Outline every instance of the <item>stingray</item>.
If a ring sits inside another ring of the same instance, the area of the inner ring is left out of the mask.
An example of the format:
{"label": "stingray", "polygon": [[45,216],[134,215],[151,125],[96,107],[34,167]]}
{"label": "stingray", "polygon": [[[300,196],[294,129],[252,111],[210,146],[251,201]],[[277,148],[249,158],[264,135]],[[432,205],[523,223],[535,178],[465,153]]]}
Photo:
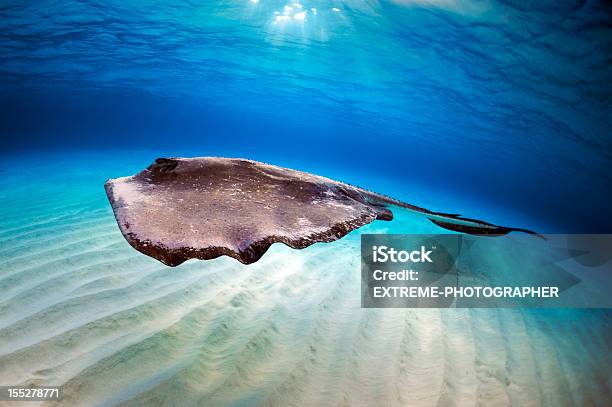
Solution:
{"label": "stingray", "polygon": [[192,258],[206,260],[226,255],[246,264],[257,262],[273,243],[281,242],[295,249],[302,249],[318,242],[331,242],[339,239],[352,231],[376,220],[391,221],[393,217],[392,208],[399,207],[420,214],[442,228],[470,234],[498,236],[517,231],[536,234],[530,230],[500,226],[474,219],[464,218],[457,214],[435,212],[357,187],[320,176],[250,160],[212,157],[196,158],[158,158],[148,168],[132,176],[108,180],[104,185],[118,225],[124,237],[135,249],[170,266],[176,266]]}

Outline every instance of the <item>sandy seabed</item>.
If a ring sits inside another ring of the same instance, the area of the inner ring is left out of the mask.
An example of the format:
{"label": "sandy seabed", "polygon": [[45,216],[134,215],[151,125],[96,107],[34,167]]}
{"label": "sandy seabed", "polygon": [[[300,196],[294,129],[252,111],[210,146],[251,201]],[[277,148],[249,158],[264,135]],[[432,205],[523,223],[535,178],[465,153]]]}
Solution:
{"label": "sandy seabed", "polygon": [[247,267],[228,257],[205,262],[192,261],[171,269],[133,250],[121,236],[103,192],[103,175],[84,163],[67,165],[38,177],[42,164],[0,173],[0,197],[4,201],[0,221],[0,385],[64,385],[64,406],[156,405],[241,406],[451,406],[497,405],[534,406],[611,405],[611,374],[612,314],[606,310],[366,309],[360,308],[359,232],[434,232],[439,229],[425,220],[400,211],[392,223],[376,222],[333,244],[318,244],[300,252],[277,244],[259,262]]}

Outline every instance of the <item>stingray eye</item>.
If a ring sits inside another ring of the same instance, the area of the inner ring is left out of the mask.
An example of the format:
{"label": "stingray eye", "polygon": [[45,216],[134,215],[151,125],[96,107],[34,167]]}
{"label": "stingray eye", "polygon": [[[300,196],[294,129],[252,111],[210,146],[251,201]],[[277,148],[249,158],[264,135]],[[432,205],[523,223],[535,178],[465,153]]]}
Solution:
{"label": "stingray eye", "polygon": [[149,168],[150,171],[154,173],[167,173],[172,171],[178,166],[178,161],[173,159],[163,158],[157,158],[153,164]]}

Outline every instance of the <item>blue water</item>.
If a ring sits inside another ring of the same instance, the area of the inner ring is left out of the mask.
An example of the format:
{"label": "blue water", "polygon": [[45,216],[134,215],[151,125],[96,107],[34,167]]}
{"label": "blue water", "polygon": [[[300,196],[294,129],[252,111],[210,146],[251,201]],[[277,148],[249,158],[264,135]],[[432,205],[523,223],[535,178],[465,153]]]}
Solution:
{"label": "blue water", "polygon": [[[501,210],[519,213],[549,226],[546,231],[609,232],[612,226],[610,213],[612,153],[610,94],[612,90],[610,8],[599,2],[511,2],[432,0],[302,2],[301,8],[287,1],[147,2],[125,1],[2,2],[0,13],[0,129],[3,150],[35,151],[46,150],[154,149],[166,154],[243,156],[315,170],[330,168],[358,179],[372,175],[401,190],[416,184],[451,196],[442,210],[465,212],[451,202],[468,198]],[[428,198],[409,195],[405,198],[424,202]]]}
{"label": "blue water", "polygon": [[377,221],[338,241],[297,251],[275,244],[260,261],[247,267],[229,258],[189,262],[172,269],[132,249],[119,232],[102,186],[106,179],[134,174],[161,156],[211,156],[244,157],[324,175],[432,209],[545,232],[611,232],[612,164],[612,9],[602,2],[409,0],[379,1],[213,1],[14,1],[0,1],[0,202],[0,385],[65,385],[65,405],[203,405],[207,406],[404,405],[416,406],[475,405],[610,405],[612,322],[609,310],[508,310],[360,309],[359,233],[436,233],[442,230],[423,218],[398,209],[394,222]]}

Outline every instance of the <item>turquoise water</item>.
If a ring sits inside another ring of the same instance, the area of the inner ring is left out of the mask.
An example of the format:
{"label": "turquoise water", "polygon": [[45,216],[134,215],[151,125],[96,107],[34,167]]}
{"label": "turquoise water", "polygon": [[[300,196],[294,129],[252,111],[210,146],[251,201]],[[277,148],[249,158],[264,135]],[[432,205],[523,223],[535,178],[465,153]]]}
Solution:
{"label": "turquoise water", "polygon": [[105,179],[135,174],[158,157],[185,156],[243,157],[327,176],[428,208],[542,232],[611,233],[612,153],[610,98],[612,91],[611,9],[605,2],[591,1],[364,0],[291,2],[270,0],[190,1],[0,1],[0,201],[0,385],[65,385],[65,406],[158,405],[228,406],[460,406],[493,405],[536,406],[611,405],[612,322],[609,310],[365,309],[360,308],[359,234],[364,233],[438,233],[443,231],[427,220],[399,209],[393,222],[377,221],[336,242],[298,250],[275,244],[258,263],[245,266],[229,258],[189,262],[172,269],[132,249],[120,234],[103,189]]}

